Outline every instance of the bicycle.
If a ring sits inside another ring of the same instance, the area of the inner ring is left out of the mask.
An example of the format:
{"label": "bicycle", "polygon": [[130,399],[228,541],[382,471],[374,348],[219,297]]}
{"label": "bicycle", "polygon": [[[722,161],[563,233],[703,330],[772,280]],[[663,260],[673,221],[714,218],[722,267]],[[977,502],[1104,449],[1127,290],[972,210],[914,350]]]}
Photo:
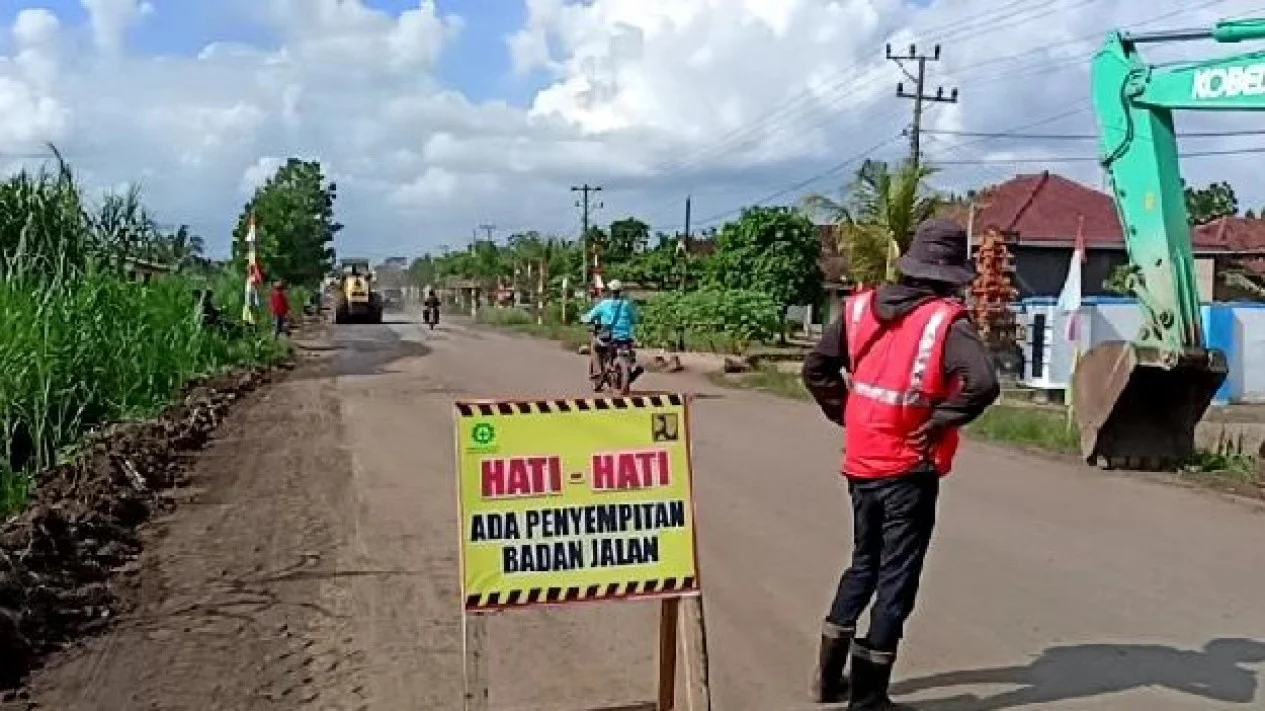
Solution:
{"label": "bicycle", "polygon": [[592,347],[596,349],[595,356],[598,372],[593,373],[592,360],[590,367],[590,377],[595,392],[601,393],[609,389],[621,396],[628,396],[636,365],[632,341],[612,340],[602,327],[595,325]]}

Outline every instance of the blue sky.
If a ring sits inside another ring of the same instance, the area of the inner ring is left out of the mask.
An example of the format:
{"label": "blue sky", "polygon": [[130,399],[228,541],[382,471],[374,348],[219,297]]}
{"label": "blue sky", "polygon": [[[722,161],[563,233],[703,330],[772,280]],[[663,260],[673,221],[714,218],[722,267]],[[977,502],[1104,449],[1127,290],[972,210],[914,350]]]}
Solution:
{"label": "blue sky", "polygon": [[[540,76],[517,77],[513,73],[506,38],[525,23],[526,9],[524,0],[437,0],[440,14],[457,14],[465,20],[461,35],[445,51],[438,67],[440,78],[446,85],[459,90],[475,101],[498,99],[520,106],[526,105],[545,80]],[[252,21],[245,9],[250,0],[150,0],[157,14],[137,28],[129,37],[129,50],[136,54],[191,55],[212,41],[235,41],[268,46],[277,43],[272,29]],[[0,3],[0,21],[10,25],[19,10],[30,7],[44,7],[53,11],[67,28],[73,28],[87,40],[86,12],[79,0],[20,0]],[[418,6],[417,0],[367,0],[367,5],[394,15]]]}

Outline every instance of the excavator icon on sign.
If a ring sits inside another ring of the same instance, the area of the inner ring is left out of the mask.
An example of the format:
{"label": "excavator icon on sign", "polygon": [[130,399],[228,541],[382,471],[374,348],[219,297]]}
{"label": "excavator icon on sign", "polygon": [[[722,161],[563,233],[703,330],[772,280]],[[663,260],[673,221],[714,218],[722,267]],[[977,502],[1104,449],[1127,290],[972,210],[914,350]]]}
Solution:
{"label": "excavator icon on sign", "polygon": [[656,413],[652,415],[652,438],[654,442],[676,442],[679,438],[679,421],[677,413]]}

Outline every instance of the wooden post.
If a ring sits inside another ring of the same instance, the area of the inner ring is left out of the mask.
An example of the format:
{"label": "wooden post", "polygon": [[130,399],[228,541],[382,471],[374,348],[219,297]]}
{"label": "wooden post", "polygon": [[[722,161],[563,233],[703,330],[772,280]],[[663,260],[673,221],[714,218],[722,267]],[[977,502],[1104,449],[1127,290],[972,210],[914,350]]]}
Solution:
{"label": "wooden post", "polygon": [[490,707],[487,649],[487,621],[485,615],[462,612],[464,675],[464,711],[488,711]]}
{"label": "wooden post", "polygon": [[676,695],[676,675],[680,598],[667,598],[662,601],[661,608],[659,639],[659,657],[657,711],[674,711]]}
{"label": "wooden post", "polygon": [[692,711],[711,711],[712,706],[711,702],[709,672],[709,659],[707,650],[705,620],[702,593],[685,598],[684,632],[681,638],[684,653],[688,708]]}

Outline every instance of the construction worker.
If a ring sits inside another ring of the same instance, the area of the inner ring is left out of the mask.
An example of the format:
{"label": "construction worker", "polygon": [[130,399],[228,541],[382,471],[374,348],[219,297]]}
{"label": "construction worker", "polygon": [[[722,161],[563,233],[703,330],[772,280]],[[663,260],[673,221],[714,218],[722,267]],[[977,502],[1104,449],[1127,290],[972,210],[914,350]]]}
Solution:
{"label": "construction worker", "polygon": [[289,297],[286,283],[280,279],[275,281],[270,294],[270,310],[274,324],[274,337],[280,337],[289,333],[289,318],[290,310]]}
{"label": "construction worker", "polygon": [[[958,444],[960,428],[979,416],[1001,393],[988,350],[965,311],[960,294],[974,278],[964,230],[952,221],[936,219],[919,224],[909,251],[898,260],[899,282],[859,291],[845,299],[842,315],[825,329],[821,340],[803,364],[802,379],[829,420],[846,428],[842,472],[847,481],[853,512],[852,562],[841,578],[823,628],[813,695],[819,703],[838,703],[849,697],[849,709],[856,711],[895,709],[887,693],[893,665],[906,620],[912,611],[935,521],[940,479],[949,473]],[[856,637],[857,622],[868,605],[871,611],[866,637]]]}

